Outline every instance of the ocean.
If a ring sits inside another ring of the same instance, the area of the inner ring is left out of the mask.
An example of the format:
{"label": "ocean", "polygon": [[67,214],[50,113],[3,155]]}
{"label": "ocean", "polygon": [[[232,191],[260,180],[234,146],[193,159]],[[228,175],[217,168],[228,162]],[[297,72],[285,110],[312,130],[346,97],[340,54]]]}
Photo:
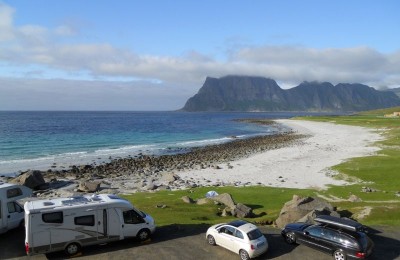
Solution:
{"label": "ocean", "polygon": [[288,118],[298,115],[307,115],[307,113],[224,113],[152,112],[84,112],[38,111],[22,112],[0,111],[0,175],[10,176],[29,169],[45,170],[50,169],[67,169],[73,165],[105,163],[115,158],[133,157],[142,154],[157,155],[183,152],[192,147],[220,143],[230,141],[232,137],[243,138],[264,134],[273,134],[283,130],[275,126],[265,126],[240,122],[233,119],[258,118],[274,119],[279,118]]}

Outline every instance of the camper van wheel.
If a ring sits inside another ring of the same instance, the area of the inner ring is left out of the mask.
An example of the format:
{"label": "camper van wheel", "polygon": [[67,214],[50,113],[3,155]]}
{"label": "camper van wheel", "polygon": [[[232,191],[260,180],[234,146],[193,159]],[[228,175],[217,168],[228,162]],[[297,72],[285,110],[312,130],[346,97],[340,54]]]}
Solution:
{"label": "camper van wheel", "polygon": [[71,256],[75,255],[80,252],[81,247],[80,246],[78,243],[71,243],[70,245],[69,243],[65,249],[65,253],[69,256]]}
{"label": "camper van wheel", "polygon": [[138,239],[141,241],[147,241],[145,240],[149,239],[150,235],[150,231],[147,229],[143,229],[139,231],[137,235]]}

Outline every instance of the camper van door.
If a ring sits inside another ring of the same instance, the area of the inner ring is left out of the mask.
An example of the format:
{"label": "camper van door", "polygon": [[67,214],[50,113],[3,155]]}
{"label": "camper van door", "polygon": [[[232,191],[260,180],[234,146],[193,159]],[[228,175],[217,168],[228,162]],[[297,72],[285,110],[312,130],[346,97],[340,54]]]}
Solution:
{"label": "camper van door", "polygon": [[147,227],[146,223],[143,217],[133,209],[129,210],[123,211],[123,218],[124,222],[123,227],[123,233],[125,238],[128,237],[135,237],[139,231],[140,230]]}
{"label": "camper van door", "polygon": [[21,205],[15,201],[13,201],[7,203],[7,210],[8,212],[6,220],[7,224],[5,225],[9,227],[7,228],[10,229],[16,228],[21,225],[21,222],[23,218],[24,211]]}
{"label": "camper van door", "polygon": [[98,240],[105,239],[109,238],[108,237],[108,218],[107,209],[98,209],[97,212],[97,228]]}
{"label": "camper van door", "polygon": [[23,214],[24,210],[23,209],[18,203],[14,201],[5,203],[4,201],[0,201],[0,233],[4,232],[10,229],[12,229],[18,227],[23,219]]}

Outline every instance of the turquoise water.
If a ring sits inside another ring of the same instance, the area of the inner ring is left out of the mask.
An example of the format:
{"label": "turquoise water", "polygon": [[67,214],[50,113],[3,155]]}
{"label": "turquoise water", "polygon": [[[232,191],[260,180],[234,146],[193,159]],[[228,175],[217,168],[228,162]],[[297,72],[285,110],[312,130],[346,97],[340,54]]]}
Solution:
{"label": "turquoise water", "polygon": [[233,119],[250,118],[288,118],[298,114],[288,113],[197,113],[175,112],[18,112],[10,112],[0,111],[0,174],[8,175],[29,169],[67,168],[72,165],[104,162],[116,157],[134,156],[140,154],[156,154],[175,153],[185,151],[191,147],[230,141],[232,136],[243,138],[263,134],[271,134],[277,132],[276,128],[237,122]]}

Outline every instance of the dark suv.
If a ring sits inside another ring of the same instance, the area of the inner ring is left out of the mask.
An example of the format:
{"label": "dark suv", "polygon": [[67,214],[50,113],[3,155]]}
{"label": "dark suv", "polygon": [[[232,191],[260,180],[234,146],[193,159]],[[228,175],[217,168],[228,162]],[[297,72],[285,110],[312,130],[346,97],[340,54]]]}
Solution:
{"label": "dark suv", "polygon": [[292,244],[296,243],[305,245],[325,252],[332,255],[337,260],[344,260],[348,258],[364,259],[371,255],[374,245],[371,239],[366,235],[364,226],[357,222],[349,219],[345,219],[326,215],[316,217],[315,220],[318,224],[296,223],[287,224],[281,233],[284,238],[288,243]]}

